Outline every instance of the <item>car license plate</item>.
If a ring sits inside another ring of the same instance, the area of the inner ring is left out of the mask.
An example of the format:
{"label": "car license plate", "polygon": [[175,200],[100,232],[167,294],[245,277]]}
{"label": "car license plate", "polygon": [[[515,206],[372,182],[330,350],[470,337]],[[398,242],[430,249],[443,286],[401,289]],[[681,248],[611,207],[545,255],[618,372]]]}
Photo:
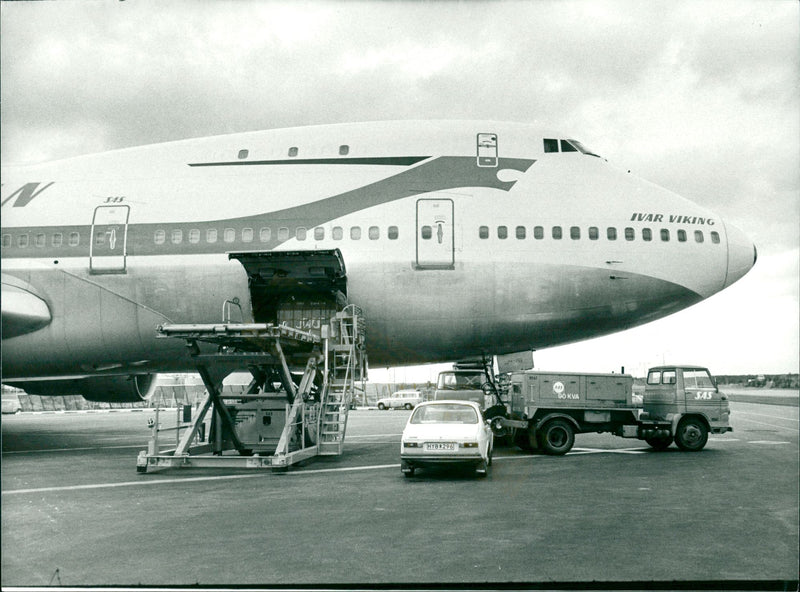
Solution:
{"label": "car license plate", "polygon": [[455,451],[455,443],[426,443],[425,449],[431,451]]}

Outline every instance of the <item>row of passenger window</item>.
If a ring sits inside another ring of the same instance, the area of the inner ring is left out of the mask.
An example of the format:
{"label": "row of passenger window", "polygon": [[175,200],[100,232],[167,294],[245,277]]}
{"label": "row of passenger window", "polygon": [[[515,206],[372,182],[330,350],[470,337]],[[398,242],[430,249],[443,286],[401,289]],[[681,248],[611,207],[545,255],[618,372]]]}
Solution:
{"label": "row of passenger window", "polygon": [[[579,240],[583,237],[581,227],[573,226],[569,228],[569,237],[573,240]],[[560,226],[553,226],[550,231],[550,236],[556,240],[564,238],[564,229]],[[633,242],[636,238],[636,230],[631,227],[626,227],[623,232],[625,240]],[[592,226],[588,228],[588,239],[597,241],[600,237],[600,228]],[[498,239],[507,239],[509,235],[509,228],[505,226],[497,226],[496,235]],[[533,237],[540,240],[545,238],[545,227],[536,225],[533,229]],[[610,241],[617,240],[618,236],[617,228],[609,226],[606,230],[606,238]],[[649,228],[641,228],[641,240],[646,241],[653,241],[653,231]],[[523,226],[516,226],[515,231],[516,238],[522,240],[527,238],[527,228]],[[479,226],[479,239],[490,239],[490,230],[488,226]],[[667,229],[659,229],[660,241],[667,242],[671,240],[671,231]],[[706,240],[703,230],[694,230],[694,241],[701,244]],[[678,242],[686,242],[688,238],[687,231],[683,229],[677,229],[676,234]],[[711,242],[715,244],[720,243],[720,234],[713,230],[710,234]]]}
{"label": "row of passenger window", "polygon": [[[34,246],[42,248],[46,246],[47,242],[47,235],[43,233],[34,234],[32,242],[29,233],[24,233],[17,236],[17,246],[21,248],[28,247],[31,242]],[[71,247],[77,247],[80,243],[80,232],[72,232],[67,235],[66,244]],[[63,233],[55,233],[51,235],[51,246],[56,247],[60,247],[64,246],[65,242]],[[12,246],[13,242],[13,238],[11,234],[2,234],[2,246],[6,248]]]}
{"label": "row of passenger window", "polygon": [[[256,238],[255,230],[251,228],[242,228],[240,235],[234,228],[224,228],[222,235],[222,241],[229,243],[235,242],[238,238],[245,243],[255,242]],[[304,241],[312,238],[317,241],[325,240],[327,230],[321,226],[310,230],[304,227],[297,227],[294,232],[294,237],[299,241]],[[273,237],[273,230],[269,227],[263,227],[258,232],[258,242],[270,242]],[[218,229],[214,228],[205,229],[204,239],[206,243],[216,243],[219,239]],[[184,239],[184,231],[180,229],[170,230],[169,239],[172,244],[181,244]],[[187,234],[188,243],[195,244],[201,242],[201,231],[197,229],[190,229]],[[381,229],[377,226],[369,226],[366,231],[366,236],[371,240],[378,240],[381,236]],[[290,239],[291,230],[287,227],[280,227],[275,234],[278,241],[284,241]],[[340,226],[333,226],[330,233],[333,240],[343,240],[346,230]],[[167,240],[167,234],[165,230],[155,230],[154,241],[157,245],[165,244]],[[353,225],[349,230],[349,237],[353,240],[360,240],[362,236],[362,227]],[[396,240],[400,234],[397,226],[389,226],[386,231],[386,236],[391,240]]]}
{"label": "row of passenger window", "polygon": [[[222,233],[222,241],[228,243],[235,242],[238,238],[245,243],[255,242],[256,238],[255,230],[251,228],[243,228],[239,234],[234,228],[225,228]],[[203,234],[200,229],[190,229],[186,235],[187,241],[191,244],[199,244],[204,237],[205,242],[211,244],[219,241],[219,231],[215,228],[209,228]],[[297,227],[293,235],[299,242],[312,238],[316,241],[326,240],[326,229],[320,226],[310,230],[304,227]],[[62,233],[51,234],[51,247],[65,246],[74,247],[80,246],[81,238],[79,232],[70,232],[65,239]],[[34,234],[32,242],[27,232],[17,236],[17,247],[26,248],[31,243],[36,247],[45,247],[47,243],[47,235],[43,233]],[[180,244],[184,241],[184,230],[174,229],[169,232],[169,243]],[[272,227],[263,227],[258,232],[258,241],[264,243],[271,241],[273,234]],[[377,226],[371,226],[366,229],[366,237],[370,240],[380,240],[382,230]],[[159,246],[167,243],[167,230],[159,229],[154,232],[154,243]],[[330,235],[333,240],[344,240],[345,229],[340,226],[333,226]],[[290,239],[290,228],[281,226],[276,233],[277,241],[284,241]],[[348,233],[351,240],[360,240],[363,235],[361,226],[351,226]],[[552,226],[549,235],[557,241],[565,237],[562,226]],[[516,226],[514,230],[515,237],[520,240],[526,239],[528,234],[526,226]],[[399,236],[398,226],[389,226],[386,230],[386,237],[391,240],[397,240]],[[571,240],[580,240],[582,236],[581,227],[573,226],[568,229]],[[509,227],[502,225],[496,228],[497,239],[507,239],[509,235]],[[540,240],[545,238],[545,227],[536,225],[533,229],[533,238]],[[588,228],[587,236],[591,240],[598,240],[600,236],[600,228],[592,226]],[[617,228],[609,226],[606,230],[606,238],[610,241],[618,240]],[[628,226],[623,232],[625,240],[632,241],[636,239],[636,230]],[[643,241],[653,241],[653,231],[649,228],[642,228],[640,234]],[[104,231],[95,234],[95,245],[105,245],[108,236]],[[433,235],[431,226],[424,226],[421,230],[421,239],[430,240]],[[479,239],[489,239],[490,231],[489,226],[479,226]],[[671,240],[671,232],[667,229],[659,229],[660,241],[667,242]],[[706,240],[703,230],[694,230],[694,241],[701,244]],[[676,231],[677,242],[686,242],[688,238],[687,231],[680,229]],[[5,233],[2,237],[2,247],[10,247],[13,243],[13,236]],[[717,231],[711,231],[710,236],[712,243],[716,244],[720,243],[720,237]]]}

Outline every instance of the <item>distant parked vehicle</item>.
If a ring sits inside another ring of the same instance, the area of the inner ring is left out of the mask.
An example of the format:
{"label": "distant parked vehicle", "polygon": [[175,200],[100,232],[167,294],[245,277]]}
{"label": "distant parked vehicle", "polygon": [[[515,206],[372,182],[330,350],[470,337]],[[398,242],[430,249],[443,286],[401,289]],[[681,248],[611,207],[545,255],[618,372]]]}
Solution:
{"label": "distant parked vehicle", "polygon": [[22,408],[17,395],[14,393],[3,393],[2,398],[2,414],[15,414],[21,411]]}
{"label": "distant parked vehicle", "polygon": [[413,408],[422,402],[422,395],[420,391],[416,390],[402,390],[394,393],[388,397],[382,398],[377,401],[377,407],[381,410],[393,408],[403,408],[409,410]]}

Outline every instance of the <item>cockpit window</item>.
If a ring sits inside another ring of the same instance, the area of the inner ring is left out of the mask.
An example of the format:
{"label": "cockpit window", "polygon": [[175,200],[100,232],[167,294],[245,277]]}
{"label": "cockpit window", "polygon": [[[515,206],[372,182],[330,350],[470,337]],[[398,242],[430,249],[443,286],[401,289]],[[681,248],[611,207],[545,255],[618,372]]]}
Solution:
{"label": "cockpit window", "polygon": [[570,152],[578,152],[599,158],[600,156],[586,148],[583,144],[576,140],[572,139],[561,139],[543,138],[543,148],[545,153]]}
{"label": "cockpit window", "polygon": [[561,146],[561,152],[577,152],[578,150],[567,141],[562,139],[560,142]]}

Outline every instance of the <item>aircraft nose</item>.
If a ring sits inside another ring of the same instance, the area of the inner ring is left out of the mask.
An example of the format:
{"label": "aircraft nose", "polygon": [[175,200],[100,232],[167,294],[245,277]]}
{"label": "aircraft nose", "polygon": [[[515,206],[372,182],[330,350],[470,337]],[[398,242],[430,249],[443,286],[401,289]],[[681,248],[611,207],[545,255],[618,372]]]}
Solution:
{"label": "aircraft nose", "polygon": [[728,259],[725,287],[727,287],[739,280],[755,265],[757,258],[757,250],[755,246],[741,230],[732,225],[726,224]]}

